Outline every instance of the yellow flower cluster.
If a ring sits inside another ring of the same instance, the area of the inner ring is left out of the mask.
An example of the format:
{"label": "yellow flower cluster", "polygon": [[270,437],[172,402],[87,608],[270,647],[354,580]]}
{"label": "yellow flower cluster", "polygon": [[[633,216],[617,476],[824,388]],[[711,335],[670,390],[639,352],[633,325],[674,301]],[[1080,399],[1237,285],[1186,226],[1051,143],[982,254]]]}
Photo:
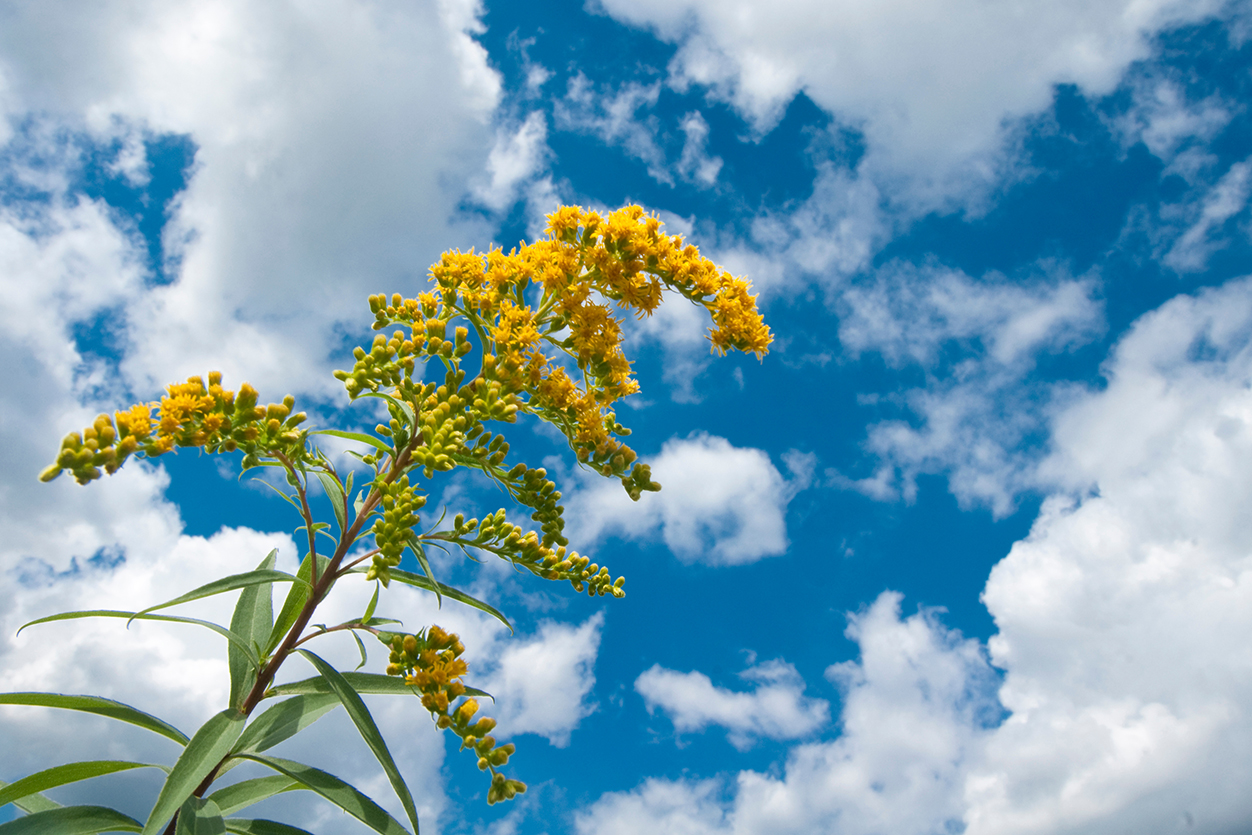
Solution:
{"label": "yellow flower cluster", "polygon": [[489,805],[526,791],[526,785],[519,781],[507,779],[495,769],[506,764],[515,751],[515,746],[510,743],[498,747],[490,733],[496,726],[495,720],[485,717],[472,721],[480,706],[474,698],[467,698],[453,708],[452,702],[466,694],[468,688],[459,680],[467,673],[467,665],[461,657],[465,649],[456,633],[448,633],[436,625],[431,625],[422,635],[393,635],[390,645],[392,650],[386,674],[405,677],[406,683],[418,689],[422,703],[433,715],[439,728],[450,729],[462,739],[461,750],[471,750],[478,755],[478,768],[492,773],[492,785],[487,797]]}
{"label": "yellow flower cluster", "polygon": [[223,388],[221,372],[210,372],[208,386],[200,376],[170,385],[159,403],[138,404],[125,411],[116,411],[112,420],[104,413],[80,433],[71,433],[64,438],[55,463],[40,474],[41,481],[50,481],[68,468],[81,485],[100,477],[102,468],[111,475],[136,451],[149,458],[156,457],[179,447],[201,447],[210,452],[242,450],[252,457],[266,451],[303,448],[303,436],[294,428],[306,419],[304,413],[292,414],[294,399],[288,395],[281,404],[258,405],[258,392],[245,382],[237,393]]}
{"label": "yellow flower cluster", "polygon": [[[632,206],[603,215],[565,206],[548,217],[548,238],[505,252],[448,251],[431,269],[434,290],[406,300],[400,295],[370,297],[376,329],[407,324],[410,336],[376,340],[372,352],[360,348],[353,372],[335,372],[353,395],[382,384],[403,389],[418,357],[440,357],[453,369],[471,350],[467,328],[456,328],[456,340],[445,339],[452,321],[463,317],[481,338],[483,352],[481,376],[469,385],[498,384],[500,401],[546,419],[563,430],[581,461],[625,481],[637,455],[618,439],[630,433],[617,422],[612,404],[639,389],[622,349],[623,334],[613,306],[644,317],[657,309],[667,288],[707,308],[713,321],[708,338],[715,353],[735,349],[763,356],[773,339],[759,312],[749,283],[724,271],[677,236],[662,233],[660,220]],[[655,486],[641,474],[626,484],[633,496]]]}

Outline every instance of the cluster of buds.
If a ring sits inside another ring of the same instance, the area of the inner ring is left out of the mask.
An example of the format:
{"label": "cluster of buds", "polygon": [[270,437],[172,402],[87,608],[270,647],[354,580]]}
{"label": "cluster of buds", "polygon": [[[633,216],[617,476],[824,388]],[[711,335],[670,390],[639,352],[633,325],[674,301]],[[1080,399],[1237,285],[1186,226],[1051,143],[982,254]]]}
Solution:
{"label": "cluster of buds", "polygon": [[[98,416],[91,426],[64,438],[55,464],[41,473],[41,480],[50,481],[68,468],[82,485],[100,477],[102,468],[111,475],[136,451],[151,459],[179,447],[198,447],[210,452],[245,452],[244,468],[258,464],[260,455],[282,452],[295,457],[303,452],[305,436],[297,427],[307,418],[303,412],[293,413],[294,399],[288,395],[282,402],[260,407],[256,390],[245,382],[237,393],[223,388],[221,372],[210,372],[208,386],[201,377],[190,377],[185,383],[171,384],[158,404],[138,404],[110,419],[105,413]],[[151,417],[154,406],[158,416]]]}
{"label": "cluster of buds", "polygon": [[380,579],[385,586],[389,585],[391,568],[399,565],[403,550],[412,540],[412,530],[420,521],[417,511],[425,505],[427,499],[410,485],[408,475],[404,475],[390,484],[379,478],[375,483],[375,488],[380,492],[382,511],[370,530],[374,536],[378,550],[367,573],[367,580]]}
{"label": "cluster of buds", "polygon": [[390,642],[390,663],[386,671],[388,675],[403,676],[408,684],[419,691],[422,704],[432,715],[440,729],[451,730],[461,739],[461,750],[471,750],[477,755],[479,770],[492,772],[492,783],[488,795],[488,804],[508,799],[526,791],[526,784],[508,779],[496,770],[506,764],[515,751],[514,744],[497,745],[497,740],[490,735],[497,722],[489,717],[473,718],[479,709],[478,701],[471,697],[454,706],[453,701],[466,695],[467,689],[460,679],[467,673],[467,665],[461,657],[465,648],[455,633],[448,633],[435,624],[422,633],[411,635],[392,635]]}
{"label": "cluster of buds", "polygon": [[501,509],[481,520],[474,518],[467,520],[460,513],[455,517],[452,530],[430,535],[431,537],[490,552],[527,569],[537,576],[551,580],[567,580],[577,592],[585,591],[591,596],[611,595],[616,598],[624,597],[625,577],[612,578],[608,569],[591,562],[589,558],[570,552],[563,546],[554,549],[542,541],[535,532],[525,532],[519,527],[507,521],[505,509]]}

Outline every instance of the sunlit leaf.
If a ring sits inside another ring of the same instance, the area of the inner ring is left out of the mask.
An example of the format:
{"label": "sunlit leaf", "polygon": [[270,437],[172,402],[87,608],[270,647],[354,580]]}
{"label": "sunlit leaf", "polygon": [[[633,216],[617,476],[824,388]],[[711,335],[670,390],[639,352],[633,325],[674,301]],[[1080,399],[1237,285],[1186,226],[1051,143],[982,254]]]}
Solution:
{"label": "sunlit leaf", "polygon": [[260,753],[293,736],[340,704],[338,697],[328,691],[321,694],[298,695],[274,705],[255,718],[244,731],[234,746],[233,752]]}
{"label": "sunlit leaf", "polygon": [[382,441],[375,437],[367,434],[329,429],[313,430],[308,434],[313,435],[329,435],[366,444],[375,448],[384,453],[391,453],[392,449]]}
{"label": "sunlit leaf", "polygon": [[403,825],[367,796],[337,777],[321,770],[292,761],[268,756],[249,754],[241,756],[265,765],[280,773],[296,779],[305,786],[355,817],[375,831],[385,835],[409,835]]}
{"label": "sunlit leaf", "polygon": [[257,570],[228,576],[204,585],[192,591],[164,603],[144,609],[139,614],[147,614],[158,610],[237,589],[259,584],[268,584],[276,582],[301,582],[298,578],[284,572],[270,570]]}
{"label": "sunlit leaf", "polygon": [[106,760],[76,762],[47,769],[18,780],[0,789],[0,807],[33,794],[52,788],[104,775],[132,769],[149,767],[166,768],[158,765],[125,761]]}
{"label": "sunlit leaf", "polygon": [[214,801],[191,796],[182,805],[179,812],[176,835],[225,835],[227,830],[220,811]]}
{"label": "sunlit leaf", "polygon": [[135,620],[146,620],[196,625],[212,630],[228,640],[254,668],[259,668],[260,662],[253,646],[231,631],[211,622],[198,619],[179,616],[147,614],[126,611],[106,610],[87,610],[85,611],[62,613],[35,620],[25,624],[22,628],[48,622],[96,617],[125,618],[129,622]]}
{"label": "sunlit leaf", "polygon": [[[427,577],[393,568],[390,571],[391,579],[402,583],[431,591],[437,591],[442,595],[489,614],[496,618],[513,631],[511,624],[503,614],[490,605],[456,589],[441,583],[435,584]],[[363,567],[353,568],[352,573],[365,573],[368,569]]]}
{"label": "sunlit leaf", "polygon": [[98,806],[69,806],[37,812],[0,825],[0,835],[96,835],[101,832],[141,832],[141,827],[138,821],[110,808]]}
{"label": "sunlit leaf", "polygon": [[385,741],[363,700],[341,673],[319,656],[307,650],[299,649],[299,653],[309,660],[327,681],[332,691],[338,696],[361,735],[383,768],[415,831],[418,827],[417,811],[412,796],[386,745]]}
{"label": "sunlit leaf", "polygon": [[262,819],[249,820],[243,819],[226,819],[227,832],[239,835],[313,835],[307,831],[290,825]]}
{"label": "sunlit leaf", "polygon": [[[258,584],[243,588],[232,617],[230,630],[251,647],[259,647],[262,641],[267,641],[273,625],[272,590],[268,585]],[[230,677],[230,706],[240,708],[255,683],[257,669],[239,647],[232,643],[228,649],[228,662]],[[258,570],[271,570],[276,563],[278,551],[274,548],[258,566]]]}
{"label": "sunlit leaf", "polygon": [[332,506],[333,511],[341,533],[347,530],[345,511],[345,503],[343,490],[338,480],[332,474],[318,470],[316,474],[319,481],[322,485]]}
{"label": "sunlit leaf", "polygon": [[111,718],[141,727],[185,745],[189,742],[188,737],[176,728],[160,719],[123,703],[95,696],[59,694],[32,692],[0,693],[0,704],[29,705],[81,711]]}
{"label": "sunlit leaf", "polygon": [[230,751],[244,729],[246,718],[238,709],[229,708],[210,718],[193,736],[172,769],[143,828],[144,835],[156,835],[206,777]]}
{"label": "sunlit leaf", "polygon": [[[306,555],[297,572],[297,579],[302,582],[293,584],[267,641],[264,654],[268,655],[275,649],[295,622],[306,603],[311,592],[312,564],[310,557]],[[328,558],[318,555],[319,577],[323,575],[329,562]]]}
{"label": "sunlit leaf", "polygon": [[[207,799],[216,803],[222,815],[230,815],[261,801],[281,793],[294,790],[302,790],[306,788],[298,781],[284,775],[273,775],[243,781],[223,788],[209,795]],[[229,831],[230,822],[226,824]]]}

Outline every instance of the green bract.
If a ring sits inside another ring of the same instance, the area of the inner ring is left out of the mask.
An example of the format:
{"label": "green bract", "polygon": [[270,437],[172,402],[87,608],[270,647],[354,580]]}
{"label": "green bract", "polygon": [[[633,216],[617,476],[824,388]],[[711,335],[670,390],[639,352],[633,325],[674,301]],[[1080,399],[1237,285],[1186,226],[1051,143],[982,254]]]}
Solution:
{"label": "green bract", "polygon": [[[190,736],[140,709],[98,697],[42,693],[0,694],[0,702],[88,712],[143,727],[178,743],[182,753],[169,765],[108,760],[63,764],[0,787],[0,806],[12,802],[27,815],[0,826],[0,835],[23,833],[302,833],[292,825],[237,817],[254,803],[293,789],[314,792],[381,834],[400,835],[411,831],[359,790],[324,770],[264,753],[342,706],[387,775],[414,835],[418,832],[417,804],[360,694],[390,694],[417,699],[439,728],[455,733],[489,778],[488,803],[511,799],[527,787],[500,772],[516,750],[491,736],[496,722],[477,713],[483,692],[466,685],[465,645],[435,624],[411,633],[385,630],[397,620],[375,616],[381,590],[395,581],[477,609],[513,627],[497,608],[438,581],[426,556],[428,546],[494,555],[542,579],[566,581],[578,592],[624,598],[624,579],[566,547],[561,494],[544,469],[508,462],[509,444],[491,425],[513,423],[521,411],[557,427],[582,465],[620,481],[632,499],[660,487],[621,439],[629,434],[609,407],[637,389],[610,306],[649,315],[666,289],[705,307],[712,316],[711,346],[763,354],[771,338],[744,280],[730,277],[634,206],[604,217],[567,206],[549,217],[549,238],[508,254],[448,253],[432,270],[432,293],[370,297],[376,335],[369,349],[357,347],[353,370],[335,372],[351,399],[379,399],[390,418],[370,433],[308,428],[292,397],[265,406],[248,383],[229,391],[218,372],[169,386],[159,403],[139,403],[65,437],[44,482],[67,470],[83,485],[115,471],[132,456],[154,458],[180,447],[243,455],[243,466],[280,468],[290,489],[278,490],[300,515],[308,550],[295,576],[275,570],[276,552],[263,557],[255,570],[225,577],[138,612],[101,609],[48,615],[24,626],[93,616],[205,626],[227,640],[229,703]],[[538,526],[529,531],[507,520],[505,508],[479,519],[459,515],[422,526],[419,514],[428,500],[421,482],[459,467],[477,470],[505,490]],[[144,822],[98,806],[61,807],[40,791],[129,768],[160,767],[168,774]],[[385,674],[338,670],[305,647],[313,638],[337,632],[351,634],[368,662],[361,632],[380,640],[389,654]],[[374,595],[362,616],[330,627],[312,619],[337,582],[350,574],[375,582]],[[239,593],[229,627],[158,611],[228,591]],[[315,443],[323,435],[353,442],[367,475],[341,474]],[[275,687],[275,674],[296,653],[318,673],[314,678]],[[214,788],[217,779],[244,760],[264,765],[275,774]],[[319,485],[331,503],[334,525],[315,519],[308,500],[309,484]],[[442,383],[423,378],[432,362],[444,368]],[[408,552],[421,573],[398,568]],[[287,588],[275,615],[273,585]]]}

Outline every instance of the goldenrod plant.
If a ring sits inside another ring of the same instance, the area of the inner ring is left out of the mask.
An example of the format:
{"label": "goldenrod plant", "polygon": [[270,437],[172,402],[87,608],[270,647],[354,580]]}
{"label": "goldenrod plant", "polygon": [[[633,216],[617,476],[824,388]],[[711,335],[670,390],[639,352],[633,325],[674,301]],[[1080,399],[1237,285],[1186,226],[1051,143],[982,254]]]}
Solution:
{"label": "goldenrod plant", "polygon": [[[369,433],[311,428],[291,396],[265,406],[249,384],[227,390],[218,372],[171,385],[159,402],[135,405],[68,435],[43,482],[68,471],[82,485],[114,472],[133,456],[151,459],[180,448],[242,454],[242,468],[273,467],[286,478],[281,494],[300,514],[297,538],[308,548],[295,576],[278,570],[273,551],[253,571],[228,576],[141,611],[91,610],[50,615],[25,625],[98,617],[196,624],[227,640],[230,703],[191,735],[140,709],[100,697],[29,692],[0,694],[0,703],[83,711],[138,726],[176,741],[183,749],[173,765],[107,760],[63,764],[0,786],[0,807],[12,802],[26,814],[0,826],[0,835],[113,832],[296,835],[305,831],[286,824],[236,816],[259,801],[290,790],[313,791],[381,834],[400,835],[411,830],[359,790],[324,770],[266,753],[342,704],[389,779],[413,833],[419,832],[415,802],[361,694],[414,695],[439,728],[452,731],[490,779],[487,803],[510,799],[527,787],[503,773],[515,748],[492,737],[495,721],[478,713],[486,694],[467,685],[466,648],[458,637],[433,624],[410,634],[389,629],[400,621],[376,615],[381,590],[402,582],[509,622],[495,607],[436,580],[426,549],[458,547],[468,555],[494,555],[542,579],[569,582],[577,592],[623,598],[624,579],[567,547],[560,493],[544,469],[509,461],[509,443],[491,428],[529,414],[558,428],[583,466],[619,480],[632,498],[661,488],[623,440],[630,433],[617,420],[613,404],[638,390],[613,307],[640,317],[653,313],[668,289],[709,310],[711,350],[766,353],[771,340],[748,283],[725,272],[636,206],[602,215],[566,206],[548,217],[547,238],[508,252],[447,252],[430,270],[430,287],[414,297],[375,295],[368,300],[377,333],[369,347],[356,347],[353,368],[334,372],[352,400],[379,400],[390,418]],[[509,521],[504,508],[481,519],[440,514],[432,525],[420,521],[434,479],[459,467],[479,471],[527,509],[539,529],[529,531]],[[39,792],[76,781],[145,766],[163,769],[166,778],[144,822],[101,806],[61,806]],[[317,637],[351,633],[367,663],[361,632],[381,640],[390,656],[384,673],[339,671],[309,648]],[[314,625],[317,608],[350,574],[375,585],[362,616],[334,626]],[[240,592],[229,627],[162,612],[180,604],[231,591]],[[316,443],[325,435],[354,444],[361,466],[342,473]],[[282,665],[297,654],[309,662],[317,675],[291,683],[274,684]],[[232,766],[259,763],[275,773],[214,788]],[[332,508],[335,526],[314,517],[308,490],[319,484]],[[275,583],[289,587],[276,617],[271,593]],[[406,551],[421,571],[398,568]]]}

